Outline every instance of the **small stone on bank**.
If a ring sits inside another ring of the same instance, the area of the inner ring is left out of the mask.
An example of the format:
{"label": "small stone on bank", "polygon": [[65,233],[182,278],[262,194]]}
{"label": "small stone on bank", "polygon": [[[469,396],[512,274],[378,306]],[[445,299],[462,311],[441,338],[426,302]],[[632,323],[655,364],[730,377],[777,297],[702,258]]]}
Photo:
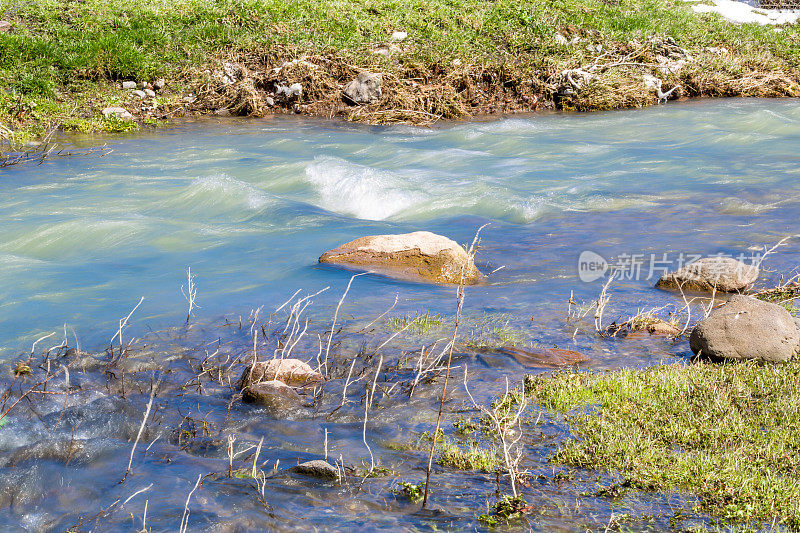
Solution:
{"label": "small stone on bank", "polygon": [[344,87],[343,92],[346,99],[353,104],[370,104],[379,101],[382,95],[382,75],[368,72],[361,72],[358,76]]}
{"label": "small stone on bank", "polygon": [[142,99],[146,98],[146,95],[144,91],[140,90],[133,90],[131,93],[132,95],[138,97],[136,98]]}
{"label": "small stone on bank", "polygon": [[10,22],[6,21],[0,20],[0,33],[11,33],[13,30],[13,26]]}
{"label": "small stone on bank", "polygon": [[115,117],[122,120],[130,120],[134,118],[132,114],[124,108],[118,107],[108,107],[101,110],[104,117],[114,116]]}
{"label": "small stone on bank", "polygon": [[153,88],[157,91],[162,91],[165,86],[165,81],[162,77],[153,83]]}
{"label": "small stone on bank", "polygon": [[402,41],[406,39],[408,35],[407,32],[401,31],[394,31],[391,36],[391,39],[395,41]]}
{"label": "small stone on bank", "polygon": [[156,96],[155,92],[151,89],[145,89],[144,92],[146,96],[152,98]]}
{"label": "small stone on bank", "polygon": [[136,89],[136,82],[134,81],[123,81],[121,85],[122,89],[125,90],[132,90]]}

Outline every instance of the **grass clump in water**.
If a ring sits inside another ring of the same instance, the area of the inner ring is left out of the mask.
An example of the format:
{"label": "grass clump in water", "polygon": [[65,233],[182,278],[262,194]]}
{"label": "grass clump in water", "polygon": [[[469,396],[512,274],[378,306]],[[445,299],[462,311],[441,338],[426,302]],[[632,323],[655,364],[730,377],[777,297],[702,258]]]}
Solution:
{"label": "grass clump in water", "polygon": [[445,440],[441,446],[441,451],[436,463],[442,466],[449,467],[461,470],[465,470],[480,471],[490,473],[498,471],[501,467],[501,461],[499,452],[496,448],[486,449],[481,447],[474,441],[468,443],[466,449],[451,441]]}
{"label": "grass clump in water", "polygon": [[396,317],[390,317],[388,320],[389,327],[395,330],[401,330],[405,329],[410,332],[419,334],[423,334],[440,329],[442,327],[443,321],[439,314],[434,315],[427,311],[424,314],[420,311],[415,313]]}
{"label": "grass clump in water", "polygon": [[597,469],[620,473],[628,486],[643,490],[685,490],[697,494],[701,511],[718,518],[749,524],[777,521],[794,530],[800,529],[800,410],[800,361],[777,365],[763,365],[752,362],[717,364],[670,365],[644,369],[622,370],[606,373],[559,372],[548,376],[526,377],[525,392],[545,407],[566,413],[572,435],[555,454],[554,460],[576,467]]}

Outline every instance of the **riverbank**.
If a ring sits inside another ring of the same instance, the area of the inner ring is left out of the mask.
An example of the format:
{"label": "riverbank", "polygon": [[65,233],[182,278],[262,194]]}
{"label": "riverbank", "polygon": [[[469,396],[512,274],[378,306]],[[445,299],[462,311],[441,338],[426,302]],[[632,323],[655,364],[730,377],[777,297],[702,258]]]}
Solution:
{"label": "riverbank", "polygon": [[[270,113],[297,113],[379,123],[404,122],[420,124],[478,115],[543,109],[598,110],[650,105],[674,88],[666,98],[710,96],[752,96],[771,97],[800,96],[800,50],[797,25],[737,25],[714,14],[695,12],[687,2],[577,0],[553,3],[540,0],[523,4],[507,0],[488,3],[471,1],[365,5],[328,0],[287,5],[261,0],[250,2],[157,2],[137,6],[119,0],[66,3],[41,0],[7,3],[0,17],[10,23],[0,35],[0,132],[6,144],[19,147],[57,128],[76,131],[128,131],[180,116],[217,113],[261,116]],[[362,72],[381,74],[380,97],[343,98],[344,88]]]}

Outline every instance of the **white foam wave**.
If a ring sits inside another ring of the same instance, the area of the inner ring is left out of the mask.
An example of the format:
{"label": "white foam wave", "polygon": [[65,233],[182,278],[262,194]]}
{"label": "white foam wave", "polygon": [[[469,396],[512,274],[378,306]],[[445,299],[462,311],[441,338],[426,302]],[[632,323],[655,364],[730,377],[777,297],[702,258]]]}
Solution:
{"label": "white foam wave", "polygon": [[356,164],[334,157],[319,157],[306,167],[306,178],[316,188],[319,195],[319,206],[330,211],[353,216],[357,218],[373,220],[384,220],[400,213],[425,200],[427,195],[422,192],[416,179],[393,172]]}

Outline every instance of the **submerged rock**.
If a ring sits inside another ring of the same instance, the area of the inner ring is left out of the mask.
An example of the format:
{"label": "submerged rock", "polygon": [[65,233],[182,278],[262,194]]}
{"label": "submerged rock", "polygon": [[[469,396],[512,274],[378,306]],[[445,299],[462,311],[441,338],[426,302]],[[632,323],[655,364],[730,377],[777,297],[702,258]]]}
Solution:
{"label": "submerged rock", "polygon": [[302,400],[296,390],[281,381],[274,380],[260,382],[249,386],[243,389],[243,401],[276,409],[286,409],[302,406]]}
{"label": "submerged rock", "polygon": [[289,385],[302,386],[325,380],[323,376],[306,363],[296,359],[291,358],[287,359],[275,359],[255,363],[255,365],[248,365],[243,372],[238,383],[239,388],[243,389],[248,386],[263,381],[277,380]]}
{"label": "submerged rock", "polygon": [[360,72],[358,76],[344,87],[343,92],[346,99],[353,104],[369,104],[378,102],[382,95],[382,75],[368,72]]}
{"label": "submerged rock", "polygon": [[527,367],[538,367],[542,366],[555,367],[571,365],[589,361],[589,357],[581,353],[576,351],[554,348],[522,348],[514,346],[504,346],[497,349],[499,352],[510,355],[520,364]]}
{"label": "submerged rock", "polygon": [[406,234],[367,236],[352,241],[324,253],[319,259],[319,263],[329,263],[375,271],[402,279],[417,281],[458,284],[463,279],[464,284],[475,284],[484,278],[465,249],[449,238],[426,231],[420,231]]}
{"label": "submerged rock", "polygon": [[314,460],[302,463],[301,463],[289,469],[292,472],[304,475],[326,479],[337,479],[339,475],[337,468],[331,465],[327,461],[321,460]]}
{"label": "submerged rock", "polygon": [[682,331],[671,323],[663,320],[656,320],[646,325],[644,329],[652,335],[678,336]]}
{"label": "submerged rock", "polygon": [[691,333],[690,346],[694,353],[709,358],[736,360],[754,359],[769,362],[782,362],[791,359],[800,352],[800,332],[796,320],[780,305],[762,301],[744,295],[735,295],[725,305],[715,310],[706,318],[700,321]]}
{"label": "submerged rock", "polygon": [[657,288],[676,289],[680,287],[685,291],[711,292],[715,289],[724,292],[734,292],[742,290],[756,281],[760,271],[756,265],[749,265],[729,257],[708,257],[700,259],[685,266],[674,272],[663,275],[656,284]]}

